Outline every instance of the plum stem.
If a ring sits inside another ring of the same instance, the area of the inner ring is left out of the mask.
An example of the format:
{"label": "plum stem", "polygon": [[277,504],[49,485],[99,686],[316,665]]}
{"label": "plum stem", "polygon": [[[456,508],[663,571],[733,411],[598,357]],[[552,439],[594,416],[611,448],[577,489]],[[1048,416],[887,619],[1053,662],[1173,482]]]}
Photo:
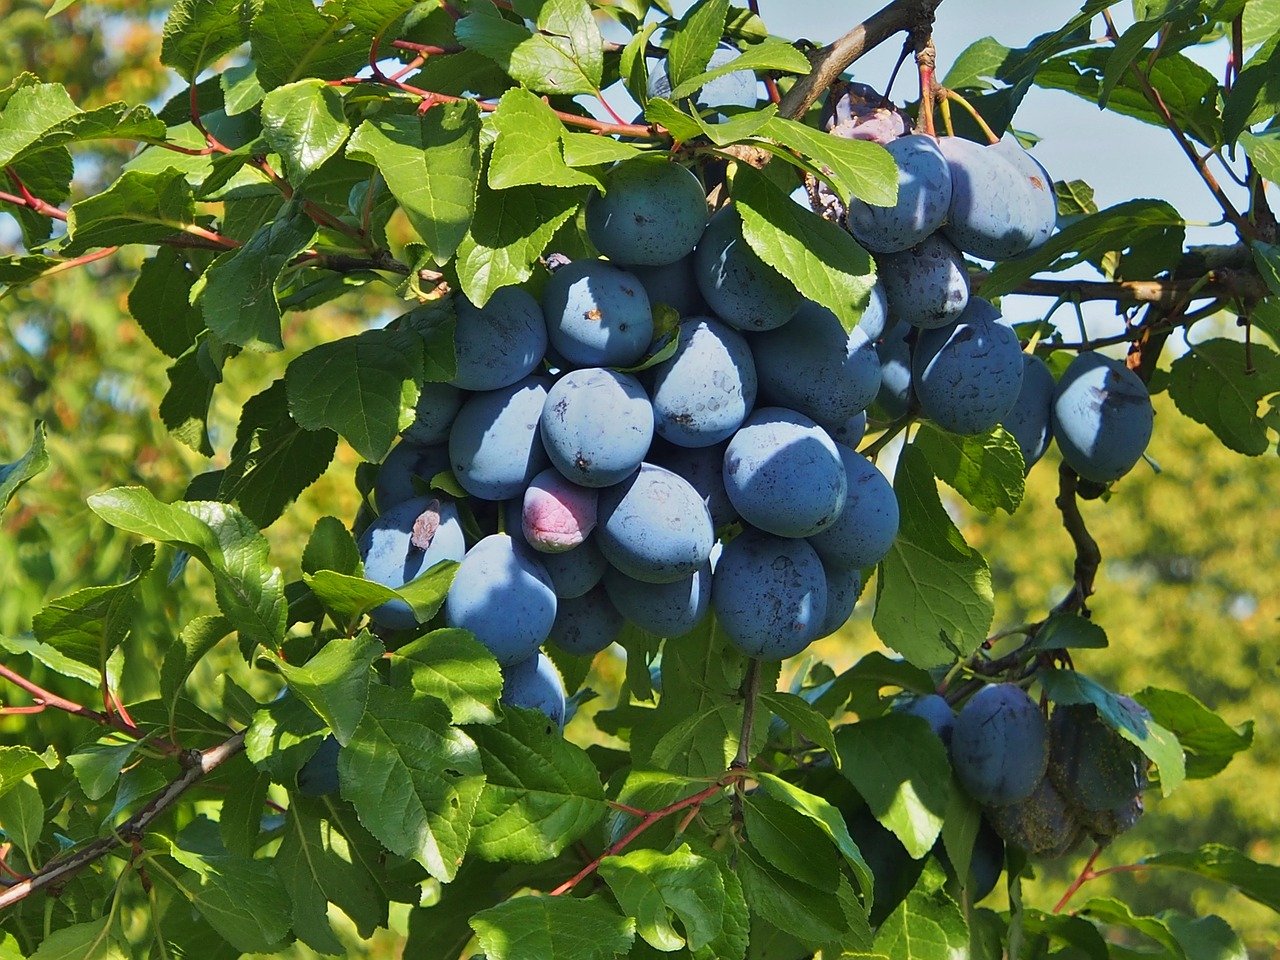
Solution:
{"label": "plum stem", "polygon": [[936,137],[934,118],[935,104],[935,73],[936,51],[931,34],[924,34],[923,39],[916,39],[916,61],[919,75],[920,89],[920,98],[918,114],[918,123],[923,133],[931,137]]}
{"label": "plum stem", "polygon": [[737,753],[731,765],[732,770],[745,769],[750,761],[750,743],[752,736],[760,686],[761,660],[751,659],[747,666],[741,688],[741,695],[744,701],[742,725]]}
{"label": "plum stem", "polygon": [[944,115],[944,121],[949,125],[948,103],[954,102],[961,106],[971,117],[988,139],[990,144],[997,144],[1001,139],[988,124],[977,109],[967,98],[951,89],[939,86],[937,92],[941,99]]}

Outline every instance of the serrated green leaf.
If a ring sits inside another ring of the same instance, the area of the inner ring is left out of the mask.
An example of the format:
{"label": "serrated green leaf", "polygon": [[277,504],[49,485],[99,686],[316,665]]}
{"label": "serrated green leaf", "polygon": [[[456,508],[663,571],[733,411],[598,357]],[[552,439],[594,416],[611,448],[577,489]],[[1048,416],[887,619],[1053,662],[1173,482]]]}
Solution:
{"label": "serrated green leaf", "polygon": [[30,864],[36,865],[35,851],[45,824],[45,806],[38,787],[28,779],[14,784],[0,795],[0,828],[3,832],[6,840],[21,850]]}
{"label": "serrated green leaf", "polygon": [[1112,92],[1139,55],[1143,53],[1145,45],[1162,27],[1161,21],[1139,18],[1139,21],[1128,27],[1115,43],[1109,53],[1103,66],[1103,79],[1098,97],[1098,107],[1104,110]]}
{"label": "serrated green leaf", "polygon": [[924,454],[909,445],[902,450],[893,485],[901,510],[900,527],[893,546],[880,566],[873,626],[882,640],[916,666],[926,669],[971,654],[987,636],[994,613],[994,599],[990,570],[979,552],[967,545],[942,506],[932,473]]}
{"label": "serrated green leaf", "polygon": [[[666,59],[666,65],[671,87],[675,88],[684,85],[686,81],[703,73],[725,30],[725,20],[729,6],[728,0],[702,0],[694,4],[680,21],[672,36]],[[696,85],[681,97],[691,95],[701,85]]]}
{"label": "serrated green leaf", "polygon": [[703,125],[683,111],[668,99],[654,97],[646,101],[644,118],[650,124],[655,124],[664,128],[675,140],[684,141],[691,140],[703,134]]}
{"label": "serrated green leaf", "polygon": [[17,461],[0,465],[0,517],[19,488],[33,478],[48,468],[50,462],[45,446],[46,429],[43,421],[36,421],[31,446]]}
{"label": "serrated green leaf", "polygon": [[807,701],[801,697],[794,694],[781,692],[760,694],[759,702],[765,706],[797,734],[806,738],[827,752],[838,767],[840,762],[831,728],[826,718]]}
{"label": "serrated green leaf", "polygon": [[744,825],[747,839],[767,864],[800,882],[833,894],[838,886],[839,870],[839,855],[815,823],[789,806],[758,792],[747,795],[743,800]]}
{"label": "serrated green leaf", "polygon": [[551,187],[600,186],[598,178],[571,168],[565,164],[561,143],[564,127],[550,107],[535,95],[523,89],[514,88],[503,95],[490,121],[497,134],[488,166],[488,182],[491,188],[500,189],[516,186],[540,184]]}
{"label": "serrated green leaf", "polygon": [[372,677],[370,666],[382,657],[384,649],[381,643],[365,630],[351,640],[339,638],[328,641],[306,664],[297,667],[281,660],[276,666],[294,694],[325,720],[340,744],[348,745],[363,715]]}
{"label": "serrated green leaf", "polygon": [[775,116],[763,127],[762,135],[810,159],[818,176],[827,181],[842,198],[857,197],[870,205],[891,206],[896,202],[898,183],[897,167],[887,150],[872,142],[834,137],[795,121]]}
{"label": "serrated green leaf", "polygon": [[1108,645],[1106,633],[1099,625],[1083,617],[1072,614],[1056,614],[1049,617],[1032,638],[1028,646],[1027,650],[1042,650],[1104,648]]}
{"label": "serrated green leaf", "polygon": [[543,893],[515,898],[476,914],[470,921],[488,960],[609,960],[627,951],[634,939],[635,923],[599,897],[552,897]]}
{"label": "serrated green leaf", "polygon": [[1011,515],[1021,503],[1025,488],[1025,473],[1023,459],[1016,440],[1000,425],[978,436],[961,436],[924,423],[911,443],[924,454],[935,476],[953,488],[971,504],[986,513],[995,513],[998,508]]}
{"label": "serrated green leaf", "polygon": [[771,38],[747,47],[741,55],[723,64],[692,77],[673,89],[670,96],[673,101],[691,96],[708,83],[720,77],[734,72],[745,71],[749,72],[770,71],[798,74],[808,73],[812,66],[807,57],[791,44],[784,41]]}
{"label": "serrated green leaf", "polygon": [[[1265,422],[1257,412],[1263,398],[1276,392],[1280,383],[1280,355],[1264,345],[1255,343],[1248,350],[1243,342],[1218,338],[1192,344],[1186,354],[1175,360],[1170,370],[1169,391],[1172,399],[1182,413],[1209,427],[1225,446],[1240,453],[1256,456],[1266,453],[1270,446]],[[1280,247],[1276,255],[1280,261]]]}
{"label": "serrated green leaf", "polygon": [[296,187],[312,172],[337,153],[351,131],[343,110],[343,98],[339,89],[315,78],[308,78],[272,89],[262,100],[262,135],[269,147],[280,156],[286,177]]}
{"label": "serrated green leaf", "polygon": [[1168,851],[1144,858],[1143,862],[1151,866],[1184,871],[1232,886],[1244,896],[1280,913],[1280,867],[1255,861],[1229,846],[1211,843],[1203,845],[1195,851]]}
{"label": "serrated green leaf", "polygon": [[80,111],[62,85],[54,83],[44,84],[37,83],[18,87],[8,98],[0,115],[0,167],[11,165],[27,149],[40,141],[47,132]]}
{"label": "serrated green leaf", "polygon": [[170,385],[158,408],[159,418],[175,439],[205,457],[213,457],[213,449],[208,427],[209,410],[221,371],[210,370],[208,340],[202,339],[174,362],[165,373]]}
{"label": "serrated green leaf", "polygon": [[254,4],[248,0],[177,0],[170,10],[163,29],[160,61],[191,81],[205,68],[247,40]]}
{"label": "serrated green leaf", "polygon": [[570,167],[592,167],[636,158],[645,155],[645,151],[630,143],[609,137],[586,133],[574,133],[565,131],[561,137],[563,148],[563,161]]}
{"label": "serrated green leaf", "polygon": [[947,960],[966,955],[968,947],[967,929],[960,908],[941,891],[930,894],[917,888],[894,910],[877,931],[874,942],[874,950],[894,960]]}
{"label": "serrated green leaf", "polygon": [[754,914],[806,944],[819,945],[840,940],[849,931],[849,923],[837,898],[827,892],[799,883],[767,863],[762,855],[751,846],[739,846],[738,866],[747,902]]}
{"label": "serrated green leaf", "polygon": [[59,762],[57,754],[52,746],[47,747],[43,753],[38,753],[27,746],[0,746],[0,798],[20,783],[30,774],[42,770],[55,768]]}
{"label": "serrated green leaf", "polygon": [[161,698],[169,707],[171,721],[186,680],[199,661],[220,641],[233,630],[230,620],[220,616],[202,616],[193,619],[187,623],[166,652],[160,674],[160,684]]}
{"label": "serrated green leaf", "polygon": [[68,755],[66,759],[87,799],[95,801],[102,799],[115,785],[125,764],[129,761],[138,745],[134,740],[123,740],[113,736],[88,745]]}
{"label": "serrated green leaf", "polygon": [[[690,950],[699,950],[709,945],[723,933],[726,895],[721,873],[714,862],[693,852],[685,843],[667,855],[647,849],[604,858],[598,869],[625,913],[636,920],[636,933],[657,950],[671,952],[687,945]],[[679,919],[683,928],[683,937],[673,926],[671,916]]]}
{"label": "serrated green leaf", "polygon": [[548,0],[541,8],[537,22],[538,32],[532,32],[522,24],[505,19],[490,2],[473,3],[466,17],[456,23],[455,32],[460,43],[490,59],[522,85],[538,93],[555,94],[587,94],[599,91],[603,66],[603,43],[586,0]]}
{"label": "serrated green leaf", "polygon": [[1234,756],[1250,747],[1254,738],[1254,721],[1247,721],[1238,728],[1233,728],[1193,696],[1184,692],[1147,687],[1133,695],[1134,699],[1149,711],[1156,723],[1174,733],[1186,753],[1186,768],[1188,780],[1212,777],[1225,768]]}
{"label": "serrated green leaf", "polygon": [[243,953],[274,952],[290,930],[290,904],[286,893],[279,883],[270,860],[237,856],[218,849],[198,852],[186,849],[179,843],[171,846],[170,852],[174,859],[193,872],[180,880],[196,909],[222,937]]}
{"label": "serrated green leaf", "polygon": [[332,516],[324,516],[317,521],[301,557],[301,568],[304,573],[313,574],[321,570],[329,570],[352,575],[361,573],[362,565],[357,544],[343,522]]}
{"label": "serrated green leaf", "polygon": [[195,223],[195,212],[191,188],[180,170],[168,169],[157,173],[134,170],[125,171],[107,190],[71,205],[67,218],[68,240],[62,251],[72,257],[92,248],[130,244],[157,244],[176,234],[188,231]]}
{"label": "serrated green leaf", "polygon": [[503,682],[501,671],[492,655],[468,630],[446,628],[433,631],[393,651],[390,662],[392,684],[399,686],[410,686],[418,694],[434,697],[448,705],[454,724],[497,722],[496,704],[501,694]]}
{"label": "serrated green leaf", "polygon": [[259,81],[265,91],[305,77],[332,79],[348,76],[367,61],[369,38],[358,31],[348,30],[349,20],[341,14],[342,4],[329,4],[319,9],[309,0],[261,0],[258,11],[253,19],[249,38]]}
{"label": "serrated green leaf", "polygon": [[29,960],[128,960],[128,956],[110,931],[112,917],[105,916],[98,919],[70,925],[54,931],[42,940],[37,950],[30,956]]}
{"label": "serrated green leaf", "polygon": [[199,333],[204,329],[203,315],[190,302],[190,295],[197,278],[180,252],[171,247],[162,247],[143,263],[128,298],[129,311],[152,343],[170,358],[178,358],[193,346]]}
{"label": "serrated green leaf", "polygon": [[255,712],[246,734],[246,755],[257,766],[268,773],[278,782],[291,784],[301,768],[316,751],[327,734],[324,722],[298,698],[287,694]]}
{"label": "serrated green leaf", "polygon": [[73,660],[50,646],[39,642],[29,635],[14,638],[0,635],[0,645],[7,651],[16,655],[29,655],[34,659],[60,675],[78,680],[96,688],[101,681],[99,671]]}
{"label": "serrated green leaf", "polygon": [[458,565],[456,561],[439,561],[410,583],[396,590],[358,576],[345,575],[335,571],[323,570],[311,575],[304,575],[304,581],[324,607],[341,623],[352,624],[375,607],[385,602],[402,599],[412,607],[419,622],[426,622],[435,614],[441,605]]}
{"label": "serrated green leaf", "polygon": [[235,116],[250,110],[262,101],[264,92],[257,78],[256,65],[250,61],[244,64],[228,67],[219,74],[219,81],[224,97],[224,112],[229,116]]}
{"label": "serrated green leaf", "polygon": [[1221,917],[1212,914],[1196,918],[1192,918],[1173,910],[1165,910],[1156,915],[1165,924],[1188,958],[1199,960],[1248,960],[1248,953],[1241,939]]}

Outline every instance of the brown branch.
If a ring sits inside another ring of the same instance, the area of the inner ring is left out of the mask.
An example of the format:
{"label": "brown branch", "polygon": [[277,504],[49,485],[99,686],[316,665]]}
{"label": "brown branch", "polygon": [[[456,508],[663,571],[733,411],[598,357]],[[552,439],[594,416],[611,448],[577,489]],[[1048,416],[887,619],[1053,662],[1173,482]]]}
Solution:
{"label": "brown branch", "polygon": [[753,658],[748,662],[741,689],[744,704],[739,746],[735,757],[731,765],[732,770],[745,769],[750,761],[750,742],[752,738],[755,712],[757,707],[760,685],[761,661]]}
{"label": "brown branch", "polygon": [[1054,502],[1062,515],[1063,525],[1071,538],[1075,549],[1075,559],[1073,573],[1073,586],[1070,592],[1053,610],[1053,614],[1079,611],[1087,616],[1087,600],[1093,594],[1096,577],[1102,558],[1097,543],[1088,530],[1080,511],[1078,497],[1080,478],[1066,463],[1061,463],[1059,471],[1059,492]]}
{"label": "brown branch", "polygon": [[[1060,279],[1029,279],[1021,282],[1008,293],[1022,295],[1072,299],[1083,301],[1114,301],[1120,304],[1151,303],[1172,306],[1182,303],[1193,293],[1192,299],[1233,299],[1256,300],[1269,295],[1269,288],[1255,270],[1247,269],[1223,268],[1209,271],[1206,277],[1116,281],[1099,281]],[[970,276],[972,286],[977,293],[990,273],[975,270]]]}
{"label": "brown branch", "polygon": [[137,814],[118,827],[110,836],[102,837],[64,858],[50,862],[29,878],[0,891],[0,910],[13,906],[41,890],[64,882],[85,867],[123,846],[127,846],[144,835],[161,816],[193,785],[243,750],[245,733],[241,731],[219,745],[202,752],[197,750],[183,756],[188,763],[182,774],[170,783]]}

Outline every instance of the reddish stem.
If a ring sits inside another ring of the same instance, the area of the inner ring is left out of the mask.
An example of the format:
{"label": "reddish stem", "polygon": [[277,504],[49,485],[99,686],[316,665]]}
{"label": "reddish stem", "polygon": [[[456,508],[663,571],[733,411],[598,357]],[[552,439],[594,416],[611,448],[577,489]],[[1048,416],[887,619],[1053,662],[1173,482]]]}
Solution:
{"label": "reddish stem", "polygon": [[1062,896],[1052,910],[1054,914],[1060,913],[1066,905],[1083,884],[1099,875],[1092,869],[1103,849],[1102,845],[1097,845],[1087,860],[1081,871],[1074,881],[1070,884]]}
{"label": "reddish stem", "polygon": [[62,221],[67,221],[67,215],[64,211],[42,199],[32,195],[15,170],[11,167],[7,167],[6,172],[15,189],[19,191],[20,197],[0,191],[0,200],[12,203],[19,206],[26,206],[38,214]]}
{"label": "reddish stem", "polygon": [[458,46],[447,46],[425,45],[403,40],[397,40],[392,43],[393,47],[421,54],[425,57],[435,55],[445,55],[462,52],[465,48]]}

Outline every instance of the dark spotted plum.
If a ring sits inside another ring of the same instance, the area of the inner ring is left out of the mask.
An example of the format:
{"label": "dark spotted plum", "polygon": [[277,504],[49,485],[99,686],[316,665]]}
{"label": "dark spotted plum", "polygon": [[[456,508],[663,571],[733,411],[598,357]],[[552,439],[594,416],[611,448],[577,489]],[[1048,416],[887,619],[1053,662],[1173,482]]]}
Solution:
{"label": "dark spotted plum", "polygon": [[530,483],[524,494],[521,516],[521,527],[525,543],[542,553],[564,553],[581,545],[591,533],[597,522],[598,491],[576,485],[567,480],[557,471],[549,468],[538,474]]}
{"label": "dark spotted plum", "polygon": [[741,334],[716,320],[699,316],[680,323],[676,353],[653,368],[651,392],[656,433],[672,443],[686,448],[710,446],[730,438],[754,406],[757,392],[757,375],[752,353]]}
{"label": "dark spotted plum", "polygon": [[508,387],[471,396],[459,412],[450,433],[449,454],[454,476],[468,493],[485,500],[502,500],[520,496],[532,478],[549,464],[537,429],[548,391],[546,378],[530,377]]}
{"label": "dark spotted plum", "polygon": [[821,424],[837,444],[856,449],[861,442],[865,435],[867,424],[867,414],[864,410],[838,424]]}
{"label": "dark spotted plum", "polygon": [[687,168],[664,159],[643,158],[619,163],[605,177],[606,193],[593,193],[587,205],[585,221],[588,236],[599,251],[611,260],[623,263],[651,265],[669,264],[691,253],[705,228],[708,217],[707,204],[701,182]]}
{"label": "dark spotted plum", "polygon": [[447,442],[450,427],[465,398],[465,394],[451,383],[423,382],[415,408],[415,418],[412,424],[401,432],[403,439],[418,446],[433,446]]}
{"label": "dark spotted plum", "polygon": [[913,384],[923,412],[942,428],[954,433],[969,435],[984,433],[996,425],[1014,405],[1021,389],[1024,365],[1023,356],[1016,333],[1001,321],[998,311],[987,301],[975,297],[954,325],[921,332],[913,356]]}
{"label": "dark spotted plum", "polygon": [[647,632],[660,637],[677,637],[686,634],[700,622],[709,608],[713,578],[710,563],[705,563],[690,576],[665,584],[652,584],[633,579],[614,569],[607,571],[604,580],[604,587],[617,610],[628,620]]}
{"label": "dark spotted plum", "polygon": [[603,650],[616,640],[625,622],[623,614],[618,611],[603,586],[597,586],[581,596],[559,602],[556,617],[549,639],[563,650],[578,656],[589,656]]}
{"label": "dark spotted plum", "polygon": [[450,469],[447,447],[440,445],[424,447],[411,442],[402,441],[392,448],[378,470],[374,487],[374,502],[380,512],[384,512],[402,502],[427,493],[433,477]]}
{"label": "dark spotted plum", "polygon": [[549,634],[556,616],[557,600],[550,578],[533,552],[506,534],[496,534],[484,538],[467,552],[455,575],[444,604],[445,620],[449,626],[470,630],[504,667],[531,657]]}
{"label": "dark spotted plum", "polygon": [[725,453],[723,477],[728,497],[743,519],[764,531],[785,537],[810,537],[835,523],[846,501],[847,481],[840,453],[828,434],[811,419],[799,413],[778,407],[765,407],[752,414],[729,443]]}
{"label": "dark spotted plum", "polygon": [[887,554],[897,534],[900,516],[898,503],[891,484],[870,460],[848,447],[836,445],[845,471],[847,491],[844,507],[835,522],[826,530],[810,538],[809,542],[828,566],[850,570],[858,570],[875,565]]}
{"label": "dark spotted plum", "polygon": [[1050,780],[1044,777],[1028,796],[1005,805],[989,808],[986,813],[988,821],[1005,842],[1022,849],[1029,855],[1037,858],[1052,859],[1066,855],[1083,839],[1084,830]]}
{"label": "dark spotted plum", "polygon": [[651,306],[644,286],[636,277],[602,260],[578,260],[559,268],[546,283],[542,300],[551,345],[559,356],[574,366],[628,366],[639,360],[649,347],[654,332]]}
{"label": "dark spotted plum", "polygon": [[1014,405],[1003,417],[1001,424],[1017,442],[1027,471],[1042,458],[1052,440],[1051,419],[1052,403],[1056,384],[1046,364],[1036,356],[1023,354],[1024,366],[1022,384]]}
{"label": "dark spotted plum", "polygon": [[854,197],[847,203],[847,226],[857,240],[869,250],[880,253],[896,253],[915,246],[935,232],[944,223],[952,197],[952,181],[947,162],[934,137],[923,135],[908,135],[885,144],[898,169],[898,195],[895,205],[888,207],[872,206]]}
{"label": "dark spotted plum", "polygon": [[598,488],[617,484],[635,471],[650,447],[654,430],[654,410],[644,389],[634,376],[601,368],[586,368],[570,372],[557,381],[548,393],[541,417],[541,439],[551,462],[567,479],[582,486]]}
{"label": "dark spotted plum", "polygon": [[724,486],[723,472],[724,454],[728,444],[724,442],[711,447],[689,448],[663,442],[656,442],[649,455],[651,462],[672,471],[687,480],[700,495],[710,514],[714,527],[718,529],[738,518],[738,514],[729,498]]}
{"label": "dark spotted plum", "polygon": [[1033,197],[1025,177],[1006,160],[995,148],[958,137],[942,137],[937,144],[947,160],[951,172],[952,188],[949,211],[943,232],[961,251],[986,260],[1001,260],[1015,257],[1029,249],[1035,238],[1038,224]]}
{"label": "dark spotted plum", "polygon": [[514,664],[502,667],[503,685],[500,702],[509,706],[540,711],[559,727],[563,727],[565,721],[566,701],[563,681],[554,664],[539,650],[534,655]]}
{"label": "dark spotted plum", "polygon": [[1154,413],[1147,387],[1140,378],[1121,362],[1093,352],[1078,354],[1070,364],[1057,385],[1053,405],[1052,430],[1064,460],[1083,478],[1099,483],[1108,483],[1128,473],[1141,457],[1151,439]]}
{"label": "dark spotted plum", "polygon": [[710,515],[698,492],[685,480],[670,471],[646,462],[629,479],[600,493],[599,524],[594,538],[609,563],[630,577],[650,583],[669,583],[688,577],[702,567],[709,557],[715,537]]}
{"label": "dark spotted plum", "polygon": [[512,286],[497,290],[483,307],[479,308],[459,294],[454,301],[456,316],[455,342],[457,367],[452,383],[465,390],[487,391],[509,386],[529,375],[538,367],[546,353],[548,343],[547,326],[538,303],[525,289]]}
{"label": "dark spotted plum", "polygon": [[780,327],[790,319],[800,302],[800,297],[792,283],[759,258],[743,237],[741,218],[731,203],[712,216],[694,254],[695,278],[703,298],[720,319],[742,331],[760,331]]}
{"label": "dark spotted plum", "polygon": [[1004,806],[1029,797],[1044,777],[1048,759],[1048,739],[1046,722],[1037,705],[1021,688],[1008,683],[986,685],[966,703],[956,718],[950,745],[954,771],[966,791],[982,804]]}
{"label": "dark spotted plum", "polygon": [[892,319],[924,329],[942,327],[956,320],[969,302],[970,288],[968,273],[961,253],[949,240],[934,233],[912,248],[896,253],[879,255],[877,259],[879,277],[884,286]]}
{"label": "dark spotted plum", "polygon": [[[1050,757],[1048,774],[1068,804],[1077,810],[1097,813],[1125,806],[1146,789],[1148,760],[1136,745],[1127,740],[1102,720],[1094,705],[1057,705],[1050,720]],[[1146,712],[1130,699],[1125,706],[1143,716]]]}
{"label": "dark spotted plum", "polygon": [[749,657],[778,661],[799,653],[818,637],[827,609],[826,573],[815,551],[803,540],[779,537],[748,528],[726,545],[717,563],[712,586],[712,603],[719,625],[736,648]]}
{"label": "dark spotted plum", "polygon": [[[450,502],[424,496],[405,501],[384,512],[365,529],[357,543],[364,566],[364,577],[396,590],[410,582],[441,561],[461,561],[465,551],[465,539],[455,506]],[[371,610],[369,615],[379,625],[393,629],[411,629],[417,625],[416,617],[406,601],[392,599]]]}

